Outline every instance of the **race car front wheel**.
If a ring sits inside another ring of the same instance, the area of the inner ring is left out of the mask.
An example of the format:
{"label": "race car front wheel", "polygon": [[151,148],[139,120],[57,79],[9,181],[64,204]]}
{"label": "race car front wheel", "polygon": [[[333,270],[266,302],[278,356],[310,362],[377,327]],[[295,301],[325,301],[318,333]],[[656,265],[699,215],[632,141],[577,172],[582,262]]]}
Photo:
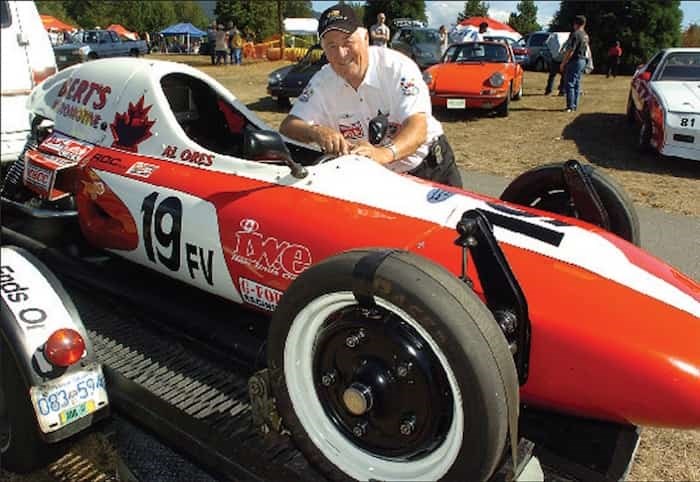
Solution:
{"label": "race car front wheel", "polygon": [[32,406],[28,389],[21,376],[16,363],[0,333],[0,468],[11,472],[24,473],[38,469],[59,456],[63,447],[61,443],[50,445],[45,444],[40,437],[38,426]]}
{"label": "race car front wheel", "polygon": [[[567,190],[563,172],[563,162],[540,166],[525,172],[519,176],[509,184],[500,196],[501,200],[539,209],[571,217],[579,217],[575,208],[572,204]],[[640,246],[641,242],[639,221],[632,202],[621,187],[617,185],[614,181],[589,165],[581,165],[589,177],[600,199],[608,214],[610,222],[610,231],[635,245]]]}
{"label": "race car front wheel", "polygon": [[410,253],[378,250],[357,250],[332,257],[306,270],[285,293],[272,318],[268,342],[268,361],[278,407],[285,425],[306,457],[332,479],[387,480],[486,480],[495,471],[504,451],[508,429],[508,410],[518,406],[518,384],[515,366],[506,341],[488,309],[468,287],[442,267]]}

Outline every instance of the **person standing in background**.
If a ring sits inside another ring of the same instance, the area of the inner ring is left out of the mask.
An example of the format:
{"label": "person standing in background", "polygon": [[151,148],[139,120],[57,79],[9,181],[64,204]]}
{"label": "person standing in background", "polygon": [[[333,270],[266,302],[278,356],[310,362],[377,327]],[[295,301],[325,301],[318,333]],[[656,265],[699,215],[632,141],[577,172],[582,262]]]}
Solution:
{"label": "person standing in background", "polygon": [[616,41],[614,45],[609,49],[608,56],[608,66],[606,78],[608,78],[612,75],[614,79],[617,74],[618,67],[620,63],[622,54],[622,49],[620,43],[620,41]]}
{"label": "person standing in background", "polygon": [[212,65],[216,65],[216,22],[214,21],[211,25],[207,32],[207,41]]}
{"label": "person standing in background", "polygon": [[383,47],[386,47],[388,42],[390,38],[390,29],[386,26],[385,21],[386,18],[384,13],[379,13],[377,16],[377,23],[370,27],[370,35],[371,45]]}
{"label": "person standing in background", "polygon": [[226,63],[226,59],[228,51],[226,43],[227,37],[222,24],[218,24],[215,39],[216,61],[217,66],[222,63],[224,66]]}
{"label": "person standing in background", "polygon": [[441,25],[439,29],[439,36],[440,42],[441,56],[446,50],[449,42],[448,38],[448,34],[445,25]]}
{"label": "person standing in background", "polygon": [[565,74],[566,84],[566,96],[567,100],[566,111],[573,112],[577,110],[580,91],[581,78],[583,74],[587,63],[588,37],[585,31],[586,18],[582,15],[577,15],[573,22],[573,26],[574,30],[567,41],[568,47],[565,53],[562,61],[560,70]]}
{"label": "person standing in background", "polygon": [[567,49],[567,44],[561,45],[559,43],[559,39],[556,33],[550,34],[545,43],[551,54],[551,59],[548,78],[545,90],[544,95],[550,95],[553,89],[553,84],[557,74],[560,74],[560,77],[558,87],[558,95],[564,95],[564,76],[560,73],[561,63],[563,56],[563,52]]}

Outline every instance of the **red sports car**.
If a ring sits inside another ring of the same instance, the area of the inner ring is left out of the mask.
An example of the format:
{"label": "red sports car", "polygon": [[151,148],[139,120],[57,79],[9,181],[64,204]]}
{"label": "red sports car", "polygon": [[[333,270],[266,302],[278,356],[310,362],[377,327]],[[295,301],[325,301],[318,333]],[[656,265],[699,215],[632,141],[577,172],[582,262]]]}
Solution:
{"label": "red sports car", "polygon": [[[488,480],[501,461],[509,438],[516,443],[519,401],[549,410],[625,424],[700,428],[700,285],[639,248],[639,227],[631,205],[615,185],[595,171],[573,164],[544,166],[519,177],[501,197],[520,205],[394,173],[367,158],[354,155],[330,158],[311,146],[285,140],[267,127],[230,92],[201,71],[181,64],[141,59],[107,59],[69,68],[46,80],[29,96],[35,129],[24,157],[12,166],[3,192],[5,208],[15,207],[33,217],[77,216],[84,237],[96,246],[199,288],[272,315],[266,352],[278,410],[301,450],[329,476],[384,480]],[[502,44],[480,43],[453,46],[447,54],[456,60],[437,67],[436,86],[457,82],[439,69],[485,71],[475,85],[493,79],[488,92],[520,92],[522,75],[504,77],[502,66],[519,70]],[[475,55],[480,48],[498,61],[457,60],[462,49]]]}
{"label": "red sports car", "polygon": [[516,62],[512,49],[507,43],[485,41],[455,44],[448,47],[440,63],[429,68],[422,74],[429,88],[433,106],[462,110],[466,108],[495,109],[499,115],[508,116],[510,101],[520,99],[523,91],[523,67]]}

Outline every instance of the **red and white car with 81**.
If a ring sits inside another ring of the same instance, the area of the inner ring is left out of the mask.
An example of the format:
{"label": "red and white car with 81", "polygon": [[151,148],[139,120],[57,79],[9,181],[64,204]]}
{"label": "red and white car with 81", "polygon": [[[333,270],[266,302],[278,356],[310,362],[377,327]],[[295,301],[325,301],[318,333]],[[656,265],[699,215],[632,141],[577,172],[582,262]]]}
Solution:
{"label": "red and white car with 81", "polygon": [[680,157],[700,161],[700,48],[674,48],[660,51],[646,64],[637,69],[632,80],[627,107],[627,115],[630,122],[639,122],[639,146],[644,149],[652,147],[663,155]]}

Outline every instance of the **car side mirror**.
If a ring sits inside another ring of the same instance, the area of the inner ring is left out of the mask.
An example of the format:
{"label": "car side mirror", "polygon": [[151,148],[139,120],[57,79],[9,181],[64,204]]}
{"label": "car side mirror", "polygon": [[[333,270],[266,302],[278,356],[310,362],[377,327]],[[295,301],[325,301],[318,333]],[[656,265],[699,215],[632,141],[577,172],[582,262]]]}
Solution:
{"label": "car side mirror", "polygon": [[300,179],[305,177],[308,173],[305,168],[293,160],[290,152],[280,134],[275,131],[246,129],[244,134],[243,149],[243,155],[246,159],[255,160],[280,160],[285,162],[290,168],[293,176]]}
{"label": "car side mirror", "polygon": [[377,116],[371,119],[369,123],[369,140],[372,145],[376,145],[380,144],[386,135],[388,128],[389,123],[388,114],[383,114],[379,110]]}

